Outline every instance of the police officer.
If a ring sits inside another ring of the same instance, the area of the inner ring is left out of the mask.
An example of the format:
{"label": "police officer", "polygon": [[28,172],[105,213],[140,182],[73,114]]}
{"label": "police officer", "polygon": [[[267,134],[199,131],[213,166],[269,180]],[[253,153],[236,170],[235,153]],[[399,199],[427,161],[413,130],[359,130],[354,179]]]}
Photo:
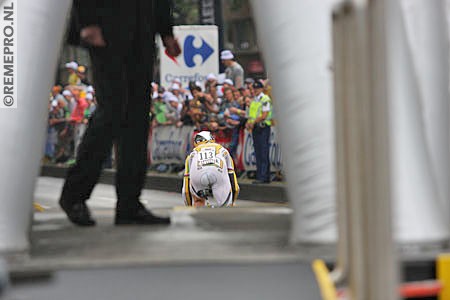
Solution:
{"label": "police officer", "polygon": [[256,181],[252,182],[255,184],[266,183],[270,183],[270,172],[269,149],[269,142],[271,130],[270,128],[272,124],[272,102],[269,96],[263,93],[264,86],[259,80],[253,83],[255,98],[250,105],[248,115],[247,128],[252,131],[253,141],[256,159]]}

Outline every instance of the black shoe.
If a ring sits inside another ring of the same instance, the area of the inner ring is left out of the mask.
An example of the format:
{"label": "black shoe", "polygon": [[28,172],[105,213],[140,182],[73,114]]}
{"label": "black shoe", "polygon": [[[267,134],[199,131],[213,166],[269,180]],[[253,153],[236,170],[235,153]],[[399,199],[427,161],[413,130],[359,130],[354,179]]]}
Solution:
{"label": "black shoe", "polygon": [[134,215],[129,216],[124,216],[116,215],[115,221],[115,225],[147,225],[166,224],[170,224],[170,218],[158,217],[154,215],[142,206],[140,205],[139,209],[138,210]]}
{"label": "black shoe", "polygon": [[59,203],[61,207],[68,217],[70,221],[76,225],[81,226],[92,226],[96,225],[96,221],[95,220],[91,218],[90,212],[88,208],[85,203],[70,204],[65,201],[61,199],[60,199]]}

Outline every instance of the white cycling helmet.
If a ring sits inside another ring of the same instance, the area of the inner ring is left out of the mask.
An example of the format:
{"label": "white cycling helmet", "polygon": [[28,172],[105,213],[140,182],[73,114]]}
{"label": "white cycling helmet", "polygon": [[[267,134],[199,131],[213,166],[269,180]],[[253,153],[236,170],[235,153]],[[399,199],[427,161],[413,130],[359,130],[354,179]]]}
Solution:
{"label": "white cycling helmet", "polygon": [[215,140],[211,133],[208,131],[201,131],[194,136],[194,146],[196,147],[201,144],[209,142],[215,142]]}

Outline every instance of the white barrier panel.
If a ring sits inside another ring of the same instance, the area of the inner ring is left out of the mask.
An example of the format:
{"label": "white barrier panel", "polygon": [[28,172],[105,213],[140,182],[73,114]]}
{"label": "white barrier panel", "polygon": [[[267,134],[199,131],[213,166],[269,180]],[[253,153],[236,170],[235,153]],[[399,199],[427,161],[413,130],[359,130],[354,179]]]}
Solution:
{"label": "white barrier panel", "polygon": [[194,128],[191,126],[185,126],[178,128],[174,126],[160,126],[153,129],[151,145],[150,152],[151,150],[151,163],[154,164],[164,163],[169,164],[184,164],[187,155],[191,149],[191,139]]}
{"label": "white barrier panel", "polygon": [[[274,87],[273,92],[278,100],[275,104],[278,114],[288,186],[288,195],[294,209],[294,217],[291,238],[293,242],[329,243],[336,241],[335,210],[335,173],[331,73],[327,67],[331,62],[331,7],[336,1],[288,0],[282,4],[268,0],[252,0],[258,34],[269,73]],[[448,103],[440,94],[448,85],[446,71],[443,75],[445,83],[430,83],[431,79],[426,84],[437,89],[427,94],[423,101],[437,101],[427,107],[429,113],[443,110],[435,121],[431,118],[425,128],[418,81],[406,36],[405,26],[399,5],[397,1],[389,1],[392,24],[388,27],[388,63],[390,111],[392,138],[391,146],[392,184],[396,238],[400,243],[440,243],[448,239],[449,229],[445,224],[445,209],[438,194],[445,195],[448,186],[447,171],[448,152],[445,144],[448,137],[441,136],[449,131],[446,118]],[[447,69],[448,59],[442,53],[439,45],[423,47],[424,50],[434,48],[429,55],[437,55]],[[433,169],[433,164],[444,156],[441,167]],[[441,74],[436,68],[430,67],[433,77]],[[441,191],[437,181],[447,184]],[[428,137],[426,132],[437,131]]]}
{"label": "white barrier panel", "polygon": [[331,243],[336,241],[335,208],[335,173],[332,87],[331,12],[332,5],[338,1],[330,0],[286,0],[282,2],[270,0],[252,0],[252,8],[254,13],[259,45],[262,47],[264,58],[273,87],[273,94],[277,100],[274,104],[277,114],[278,126],[280,131],[288,190],[288,196],[294,211],[291,239],[293,242],[322,243]]}
{"label": "white barrier panel", "polygon": [[[253,143],[252,133],[244,129],[244,139],[243,144],[240,144],[237,149],[238,157],[241,157],[243,165],[245,171],[256,171],[256,159],[254,150]],[[278,132],[276,127],[271,127],[271,132],[269,144],[269,155],[271,172],[276,171],[281,171],[283,166],[282,161],[281,146],[279,140]]]}
{"label": "white barrier panel", "polygon": [[15,55],[18,71],[18,84],[14,87],[18,89],[17,109],[0,109],[0,136],[1,140],[0,155],[0,190],[2,194],[2,206],[0,210],[0,252],[25,250],[28,246],[28,234],[31,217],[32,200],[35,182],[39,172],[40,161],[44,147],[48,109],[48,97],[55,71],[61,42],[65,28],[65,23],[71,0],[51,0],[27,1],[17,0],[14,13],[17,17],[17,47],[18,51]]}
{"label": "white barrier panel", "polygon": [[450,223],[450,187],[449,180],[450,164],[449,160],[450,156],[449,95],[449,70],[448,66],[449,52],[449,40],[445,10],[445,0],[424,1],[420,0],[401,0],[403,14],[405,22],[409,48],[411,50],[412,62],[416,76],[422,117],[430,166],[434,185],[442,210],[445,214],[446,222]]}
{"label": "white barrier panel", "polygon": [[[440,243],[448,239],[449,233],[448,225],[444,220],[445,213],[439,200],[439,194],[437,182],[428,150],[428,142],[421,102],[420,81],[413,64],[414,60],[408,43],[403,13],[401,9],[399,0],[387,2],[388,7],[387,11],[390,15],[387,34],[387,66],[389,110],[390,110],[392,189],[394,205],[395,233],[398,242],[410,244]],[[439,105],[440,98],[424,99],[424,101],[435,101]],[[448,128],[441,128],[436,130],[448,131]],[[447,68],[448,60],[444,63]],[[417,11],[418,15],[424,12]]]}

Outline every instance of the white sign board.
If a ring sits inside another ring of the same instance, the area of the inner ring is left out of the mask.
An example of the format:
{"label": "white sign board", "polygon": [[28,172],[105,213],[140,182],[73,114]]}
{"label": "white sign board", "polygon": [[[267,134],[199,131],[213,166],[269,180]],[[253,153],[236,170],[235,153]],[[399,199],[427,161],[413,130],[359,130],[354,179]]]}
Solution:
{"label": "white sign board", "polygon": [[178,40],[182,49],[182,53],[176,58],[170,57],[165,53],[164,47],[160,46],[160,64],[161,84],[168,88],[175,77],[181,80],[183,87],[187,86],[189,81],[199,81],[202,85],[206,80],[206,76],[210,73],[218,74],[219,68],[218,28],[214,25],[198,25],[194,26],[173,26],[174,35]]}

